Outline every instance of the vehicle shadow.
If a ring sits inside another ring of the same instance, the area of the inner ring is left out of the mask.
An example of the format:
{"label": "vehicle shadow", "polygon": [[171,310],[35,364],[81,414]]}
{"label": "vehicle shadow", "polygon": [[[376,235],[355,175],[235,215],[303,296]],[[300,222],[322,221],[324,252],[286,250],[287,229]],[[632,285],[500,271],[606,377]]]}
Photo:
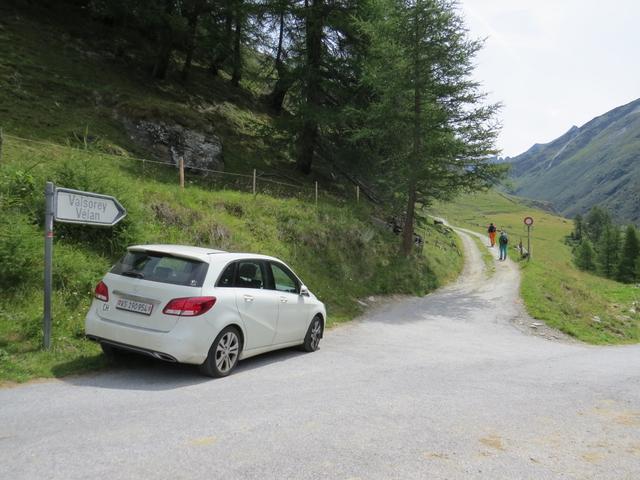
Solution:
{"label": "vehicle shadow", "polygon": [[165,362],[141,355],[129,354],[124,354],[115,361],[111,361],[107,363],[106,369],[93,373],[62,377],[58,380],[77,386],[83,387],[111,389],[157,391],[177,389],[205,382],[210,379],[200,374],[196,366]]}
{"label": "vehicle shadow", "polygon": [[252,357],[241,361],[236,368],[235,374],[261,368],[266,366],[291,360],[297,357],[306,355],[306,353],[296,347],[292,347],[284,349],[277,350]]}
{"label": "vehicle shadow", "polygon": [[[196,365],[190,365],[165,362],[145,356],[125,353],[118,361],[109,363],[107,369],[93,373],[71,376],[59,377],[60,381],[76,386],[81,387],[121,390],[160,391],[177,389],[196,385],[208,382],[221,382],[239,375],[273,364],[283,362],[305,353],[294,348],[290,348],[266,353],[241,361],[229,377],[216,379],[205,376],[200,373]],[[60,365],[60,369],[64,370],[64,365]]]}

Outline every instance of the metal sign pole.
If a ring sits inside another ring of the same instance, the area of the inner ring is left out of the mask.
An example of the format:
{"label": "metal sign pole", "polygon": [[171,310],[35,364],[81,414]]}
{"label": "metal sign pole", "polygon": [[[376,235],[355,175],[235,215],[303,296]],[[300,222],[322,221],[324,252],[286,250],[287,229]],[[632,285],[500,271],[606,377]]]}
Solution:
{"label": "metal sign pole", "polygon": [[528,235],[527,251],[528,251],[527,261],[530,261],[531,259],[531,255],[530,236],[530,232],[531,226],[529,225],[527,225]]}
{"label": "metal sign pole", "polygon": [[44,308],[43,329],[44,339],[43,337],[44,349],[49,350],[51,346],[52,305],[52,268],[53,246],[53,238],[54,234],[53,230],[54,222],[54,203],[55,187],[52,182],[47,182],[45,190],[45,242],[44,277]]}

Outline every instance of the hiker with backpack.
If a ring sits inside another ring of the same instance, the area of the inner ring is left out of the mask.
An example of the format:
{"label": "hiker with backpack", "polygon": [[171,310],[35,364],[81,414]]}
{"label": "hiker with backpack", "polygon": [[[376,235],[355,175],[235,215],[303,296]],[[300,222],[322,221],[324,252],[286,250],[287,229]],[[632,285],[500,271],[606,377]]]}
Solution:
{"label": "hiker with backpack", "polygon": [[490,225],[488,228],[488,234],[490,242],[490,246],[493,247],[495,246],[496,233],[497,229],[493,223],[490,223]]}
{"label": "hiker with backpack", "polygon": [[507,256],[507,252],[508,238],[506,231],[502,230],[501,229],[499,240],[500,258],[499,258],[502,262],[502,260],[506,260]]}

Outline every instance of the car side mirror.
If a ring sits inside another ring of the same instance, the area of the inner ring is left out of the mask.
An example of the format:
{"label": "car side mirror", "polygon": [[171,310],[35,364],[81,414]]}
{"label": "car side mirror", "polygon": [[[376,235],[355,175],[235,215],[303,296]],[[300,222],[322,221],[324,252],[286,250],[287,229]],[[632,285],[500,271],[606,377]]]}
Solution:
{"label": "car side mirror", "polygon": [[299,295],[302,296],[310,297],[310,292],[308,288],[305,285],[301,285]]}

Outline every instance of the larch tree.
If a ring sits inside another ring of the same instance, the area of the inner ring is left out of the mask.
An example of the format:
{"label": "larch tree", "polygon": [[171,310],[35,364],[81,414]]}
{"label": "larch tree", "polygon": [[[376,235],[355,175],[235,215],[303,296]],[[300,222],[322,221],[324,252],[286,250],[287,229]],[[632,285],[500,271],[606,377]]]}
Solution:
{"label": "larch tree", "polygon": [[608,224],[602,229],[597,247],[597,264],[599,273],[607,278],[614,278],[616,273],[619,259],[620,234],[618,227]]}
{"label": "larch tree", "polygon": [[630,225],[626,229],[619,257],[619,262],[617,268],[617,280],[627,283],[631,283],[635,281],[639,278],[636,272],[636,266],[637,262],[640,257],[640,243],[637,232],[634,226]]}
{"label": "larch tree", "polygon": [[448,199],[463,190],[474,190],[489,186],[503,176],[504,168],[490,162],[488,157],[496,153],[494,145],[499,127],[494,117],[499,106],[485,103],[485,97],[479,90],[479,84],[472,80],[473,58],[481,47],[481,42],[469,39],[463,20],[457,10],[457,2],[450,0],[371,0],[360,24],[362,32],[369,39],[370,49],[364,63],[363,87],[371,92],[371,102],[362,112],[361,127],[353,132],[353,141],[369,146],[369,170],[376,173],[371,177],[378,189],[384,191],[387,198],[404,203],[404,221],[401,253],[406,256],[412,251],[416,206],[426,206],[435,199]]}
{"label": "larch tree", "polygon": [[592,272],[596,271],[595,258],[596,255],[591,242],[587,239],[583,238],[580,243],[576,248],[574,255],[574,261],[577,267],[582,270]]}

